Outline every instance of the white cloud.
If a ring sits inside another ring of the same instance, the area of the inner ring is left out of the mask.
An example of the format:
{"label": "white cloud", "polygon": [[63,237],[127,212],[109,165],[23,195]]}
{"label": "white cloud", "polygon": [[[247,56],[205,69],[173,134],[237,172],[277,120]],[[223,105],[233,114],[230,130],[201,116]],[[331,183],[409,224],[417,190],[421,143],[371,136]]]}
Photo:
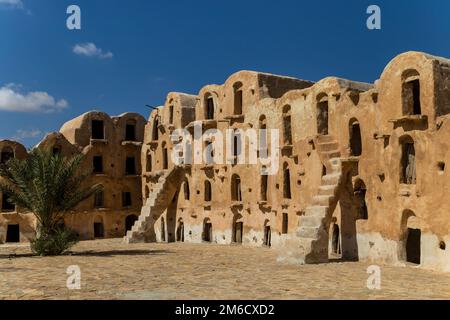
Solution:
{"label": "white cloud", "polygon": [[8,84],[0,88],[0,111],[23,112],[39,112],[50,113],[55,111],[59,111],[68,107],[68,103],[65,99],[57,100],[46,92],[39,91],[31,92],[24,94],[18,91],[21,87],[20,85],[12,84]]}
{"label": "white cloud", "polygon": [[0,0],[0,6],[11,8],[24,9],[24,5],[22,1],[23,0]]}
{"label": "white cloud", "polygon": [[103,59],[109,59],[113,57],[113,53],[109,51],[104,53],[102,49],[97,47],[94,43],[84,43],[82,44],[76,44],[73,48],[73,52],[78,55],[81,55],[89,57],[97,57]]}
{"label": "white cloud", "polygon": [[39,137],[43,135],[43,133],[42,131],[38,129],[34,129],[28,130],[18,129],[20,130],[17,130],[15,135],[11,138],[14,140],[21,141],[25,139],[34,138],[35,138]]}

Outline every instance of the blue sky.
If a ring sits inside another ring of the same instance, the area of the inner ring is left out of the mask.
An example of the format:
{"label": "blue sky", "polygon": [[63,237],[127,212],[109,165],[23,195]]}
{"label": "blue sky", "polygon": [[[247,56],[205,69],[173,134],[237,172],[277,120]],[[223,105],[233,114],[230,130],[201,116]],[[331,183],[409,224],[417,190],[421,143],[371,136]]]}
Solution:
{"label": "blue sky", "polygon": [[[337,76],[354,80],[372,82],[377,79],[388,61],[401,52],[415,50],[450,57],[450,0],[417,1],[411,0],[366,1],[362,0],[328,1],[272,0],[226,0],[221,1],[141,0],[0,0],[0,138],[6,139],[16,138],[29,147],[39,141],[45,133],[58,130],[64,122],[88,110],[97,109],[115,115],[128,111],[138,112],[147,117],[150,110],[144,104],[161,105],[170,90],[197,94],[203,85],[211,83],[221,84],[231,73],[243,69],[277,73],[315,81],[327,76]],[[66,28],[66,9],[71,4],[79,5],[82,13],[82,30],[72,32]],[[381,7],[383,29],[370,31],[366,27],[366,8],[373,3]]]}

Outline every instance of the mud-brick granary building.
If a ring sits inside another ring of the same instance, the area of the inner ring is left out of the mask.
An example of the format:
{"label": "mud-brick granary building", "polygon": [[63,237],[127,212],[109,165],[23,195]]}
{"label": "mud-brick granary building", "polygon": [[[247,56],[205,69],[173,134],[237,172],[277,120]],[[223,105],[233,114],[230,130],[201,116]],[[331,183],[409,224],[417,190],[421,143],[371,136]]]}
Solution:
{"label": "mud-brick granary building", "polygon": [[[125,235],[127,229],[131,228],[138,216],[142,206],[141,185],[141,169],[140,154],[146,120],[140,115],[133,113],[126,113],[116,117],[111,117],[104,113],[94,111],[82,115],[64,124],[59,132],[49,134],[38,144],[37,148],[50,148],[55,153],[60,153],[66,156],[81,153],[85,155],[81,170],[93,172],[86,182],[90,184],[99,183],[103,185],[104,189],[102,193],[83,202],[76,208],[72,214],[66,216],[64,223],[78,233],[81,239],[90,239],[108,237],[121,237]],[[0,242],[10,242],[27,241],[34,237],[35,221],[32,214],[25,212],[6,201],[6,195],[0,193],[0,199],[2,204],[0,216]],[[24,147],[17,142],[5,141],[0,141],[1,162],[6,162],[10,157],[25,158],[27,153]]]}
{"label": "mud-brick granary building", "polygon": [[[122,236],[126,230],[125,242],[153,241],[162,242],[207,242],[271,247],[279,252],[279,261],[298,263],[320,263],[331,259],[362,260],[395,264],[414,263],[430,269],[450,272],[450,202],[447,194],[450,189],[450,60],[416,52],[408,52],[395,57],[386,67],[378,81],[370,84],[329,77],[315,83],[291,78],[248,71],[237,72],[220,85],[204,86],[197,95],[170,92],[163,106],[152,112],[145,128],[139,131],[145,122],[135,114],[137,143],[122,142],[127,115],[110,120],[103,114],[106,131],[110,123],[121,122],[111,150],[101,141],[92,140],[93,114],[87,114],[63,126],[60,133],[46,138],[48,144],[59,136],[68,150],[86,153],[90,149],[113,153],[114,170],[105,163],[105,185],[112,188],[105,192],[105,203],[111,201],[108,212],[93,209],[91,201],[70,218],[70,225],[82,230],[86,237],[94,237],[100,222],[105,226],[104,236]],[[267,149],[278,170],[268,173],[268,164],[241,162],[241,156],[248,157],[254,150],[261,159]],[[137,175],[142,170],[140,177],[127,177],[119,166],[126,164],[124,150],[135,155]],[[217,136],[207,134],[214,128],[225,137],[230,132],[231,152],[217,147]],[[123,210],[119,198],[125,187],[137,198],[130,210]],[[209,156],[224,155],[225,161],[186,161],[195,159],[198,149],[194,146],[201,146]],[[256,144],[246,144],[248,131],[268,130],[258,135]],[[17,157],[27,156],[21,145],[6,141],[4,145],[17,151]],[[137,188],[141,189],[143,207],[138,214],[134,206],[139,200]],[[181,129],[193,135],[189,143],[178,135]],[[130,217],[128,226],[125,220],[131,213],[140,217],[137,221]],[[276,141],[272,135],[277,129],[279,134]],[[173,162],[181,156],[185,157],[182,162]],[[234,147],[243,142],[242,149]],[[0,220],[0,228],[6,224]]]}

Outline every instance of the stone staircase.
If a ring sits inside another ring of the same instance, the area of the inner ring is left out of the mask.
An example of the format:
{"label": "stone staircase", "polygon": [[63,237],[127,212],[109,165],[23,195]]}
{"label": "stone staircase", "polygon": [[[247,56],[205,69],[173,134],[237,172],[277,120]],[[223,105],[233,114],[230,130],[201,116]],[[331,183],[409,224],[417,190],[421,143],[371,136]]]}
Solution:
{"label": "stone staircase", "polygon": [[184,170],[182,166],[175,166],[174,168],[163,174],[155,185],[153,191],[142,208],[140,216],[131,229],[124,238],[124,243],[155,242],[156,240],[156,236],[154,228],[154,224],[155,222],[169,205],[179,188],[184,178]]}
{"label": "stone staircase", "polygon": [[338,201],[337,194],[341,179],[342,169],[338,142],[331,136],[319,136],[314,139],[314,144],[319,154],[321,160],[326,169],[326,173],[322,178],[321,184],[317,193],[313,198],[312,203],[305,211],[305,215],[301,217],[299,223],[296,234],[299,241],[298,251],[296,260],[302,263],[319,263],[328,262],[328,231],[332,214]]}

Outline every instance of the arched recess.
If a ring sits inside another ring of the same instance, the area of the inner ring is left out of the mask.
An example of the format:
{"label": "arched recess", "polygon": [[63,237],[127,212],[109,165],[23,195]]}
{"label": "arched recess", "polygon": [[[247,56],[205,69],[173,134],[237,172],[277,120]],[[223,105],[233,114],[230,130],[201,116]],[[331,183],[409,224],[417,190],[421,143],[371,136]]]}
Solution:
{"label": "arched recess", "polygon": [[282,110],[283,116],[283,141],[284,145],[292,145],[292,133],[291,112],[291,106],[289,105],[285,105]]}
{"label": "arched recess", "polygon": [[234,201],[238,201],[238,202],[242,201],[242,200],[241,180],[238,174],[233,174],[231,180],[231,200]]}
{"label": "arched recess", "polygon": [[184,222],[182,218],[179,218],[178,221],[177,229],[176,234],[176,241],[179,242],[184,242]]}
{"label": "arched recess", "polygon": [[400,259],[410,263],[417,264],[421,264],[421,230],[418,224],[418,219],[416,215],[412,210],[407,209],[402,212],[401,223],[401,241],[403,244],[403,248]]}
{"label": "arched recess", "polygon": [[366,186],[363,180],[359,179],[358,178],[355,182],[354,187],[354,191],[353,193],[355,198],[357,209],[357,219],[361,219],[366,220],[368,219],[368,211],[366,203],[366,193],[367,191]]}
{"label": "arched recess", "polygon": [[289,165],[286,161],[283,165],[283,198],[286,199],[291,199],[291,181]]}

